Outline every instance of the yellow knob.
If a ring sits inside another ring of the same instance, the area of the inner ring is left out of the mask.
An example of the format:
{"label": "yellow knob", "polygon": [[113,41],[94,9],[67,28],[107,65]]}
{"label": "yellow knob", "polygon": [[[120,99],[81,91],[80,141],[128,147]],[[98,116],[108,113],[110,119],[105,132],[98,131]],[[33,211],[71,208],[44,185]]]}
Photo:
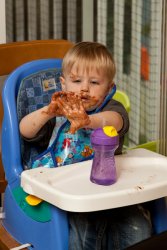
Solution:
{"label": "yellow knob", "polygon": [[103,131],[107,136],[112,137],[119,135],[118,134],[116,130],[113,126],[104,126],[103,129]]}
{"label": "yellow knob", "polygon": [[41,199],[37,197],[32,195],[28,195],[25,199],[26,199],[27,203],[32,206],[35,206],[42,202],[42,199]]}

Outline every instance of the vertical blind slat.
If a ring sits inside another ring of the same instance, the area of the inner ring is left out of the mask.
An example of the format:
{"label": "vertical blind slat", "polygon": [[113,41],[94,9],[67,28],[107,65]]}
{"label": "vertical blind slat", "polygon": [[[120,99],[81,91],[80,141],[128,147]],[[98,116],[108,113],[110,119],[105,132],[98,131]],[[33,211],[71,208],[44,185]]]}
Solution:
{"label": "vertical blind slat", "polygon": [[27,40],[28,40],[28,26],[29,22],[28,17],[28,4],[27,0],[24,0],[23,6],[24,8],[24,39]]}
{"label": "vertical blind slat", "polygon": [[62,37],[63,39],[67,39],[67,0],[62,0]]}
{"label": "vertical blind slat", "polygon": [[76,5],[76,41],[78,42],[82,41],[82,1],[84,0],[77,0]]}
{"label": "vertical blind slat", "polygon": [[36,3],[36,16],[37,14],[36,23],[36,27],[37,39],[38,41],[41,37],[41,7],[40,0],[37,0]]}
{"label": "vertical blind slat", "polygon": [[16,41],[16,0],[13,0],[13,17],[12,15],[13,19],[13,23],[12,21],[13,25],[13,41]]}
{"label": "vertical blind slat", "polygon": [[166,39],[167,33],[167,5],[165,0],[163,1],[162,12],[162,33],[161,31],[162,36],[161,57],[161,92],[160,111],[160,130],[159,135],[160,139],[159,148],[159,153],[160,153],[167,156],[167,60],[166,62],[167,54],[167,43]]}
{"label": "vertical blind slat", "polygon": [[48,14],[49,12],[49,38],[52,39],[54,34],[54,4],[53,0],[50,0],[49,3],[48,7],[49,9]]}

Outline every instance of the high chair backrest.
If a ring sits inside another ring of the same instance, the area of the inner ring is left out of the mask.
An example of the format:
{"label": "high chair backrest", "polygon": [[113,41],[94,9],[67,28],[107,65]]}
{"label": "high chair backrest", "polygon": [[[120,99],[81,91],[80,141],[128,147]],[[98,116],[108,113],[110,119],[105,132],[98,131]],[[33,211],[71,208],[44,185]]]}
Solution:
{"label": "high chair backrest", "polygon": [[[0,63],[0,77],[6,75],[10,74],[14,69],[23,64],[30,61],[39,59],[54,58],[63,58],[68,49],[74,45],[71,42],[63,40],[44,40],[42,41],[38,40],[36,41],[16,42],[4,44],[0,44],[0,54],[1,58]],[[6,186],[6,182],[3,167],[1,163],[1,156],[0,159],[0,193],[4,192],[5,186]],[[3,107],[1,97],[0,98],[0,128],[2,125],[3,111]],[[16,95],[18,90],[17,86],[12,97],[12,101],[15,101]],[[7,171],[6,176],[8,180],[9,171]],[[11,88],[14,88],[13,83],[11,80]],[[16,157],[18,161],[19,156],[16,156]],[[10,132],[15,134],[15,131]],[[8,144],[10,143],[6,141]]]}
{"label": "high chair backrest", "polygon": [[[26,115],[32,112],[49,104],[53,93],[61,90],[61,85],[59,79],[61,75],[61,69],[62,59],[44,59],[42,60],[33,61],[27,64],[21,65],[21,71],[29,72],[30,67],[33,71],[30,75],[28,72],[26,76],[22,78],[19,86],[19,90],[17,96],[17,107],[18,123],[20,123],[21,119]],[[43,152],[46,147],[37,145],[31,146],[33,145],[28,143],[24,140],[20,139],[21,141],[21,152],[24,165],[24,169],[31,168],[33,158]]]}
{"label": "high chair backrest", "polygon": [[[23,170],[22,161],[22,157],[20,147],[21,146],[22,151],[26,151],[31,154],[36,152],[29,151],[29,147],[25,149],[23,142],[22,144],[19,131],[19,121],[27,114],[49,103],[52,95],[56,90],[60,90],[59,81],[58,81],[61,70],[61,59],[42,59],[40,60],[35,60],[31,62],[24,64],[11,73],[7,79],[3,91],[3,95],[4,115],[2,129],[2,144],[3,160],[7,181],[10,183],[14,182],[20,175]],[[45,83],[47,86],[46,91],[44,88]],[[49,86],[51,88],[48,90]]]}

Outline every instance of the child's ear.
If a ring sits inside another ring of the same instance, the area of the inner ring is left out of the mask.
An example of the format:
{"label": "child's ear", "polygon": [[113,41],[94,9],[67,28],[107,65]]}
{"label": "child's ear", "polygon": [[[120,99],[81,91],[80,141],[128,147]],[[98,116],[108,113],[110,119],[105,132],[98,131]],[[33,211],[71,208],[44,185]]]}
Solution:
{"label": "child's ear", "polygon": [[113,83],[115,82],[110,82],[108,88],[108,93],[111,91],[115,84]]}
{"label": "child's ear", "polygon": [[62,77],[59,78],[61,83],[62,91],[65,91],[65,81],[64,77],[60,76]]}

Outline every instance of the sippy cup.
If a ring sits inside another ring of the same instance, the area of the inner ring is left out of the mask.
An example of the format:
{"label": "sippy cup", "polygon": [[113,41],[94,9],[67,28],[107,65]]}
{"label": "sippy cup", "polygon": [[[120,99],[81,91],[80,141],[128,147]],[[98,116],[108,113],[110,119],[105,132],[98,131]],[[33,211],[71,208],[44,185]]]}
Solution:
{"label": "sippy cup", "polygon": [[101,185],[110,185],[116,182],[117,177],[116,170],[114,154],[119,144],[119,137],[115,128],[111,126],[104,126],[106,127],[96,129],[92,132],[91,137],[91,143],[94,150],[94,157],[92,165],[90,180],[95,183]]}

